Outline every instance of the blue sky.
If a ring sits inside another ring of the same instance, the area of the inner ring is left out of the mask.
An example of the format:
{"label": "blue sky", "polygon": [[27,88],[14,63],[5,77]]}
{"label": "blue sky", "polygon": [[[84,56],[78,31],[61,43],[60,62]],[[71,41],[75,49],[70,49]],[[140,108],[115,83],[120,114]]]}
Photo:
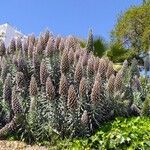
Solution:
{"label": "blue sky", "polygon": [[132,5],[140,5],[142,0],[1,0],[0,15],[0,24],[8,22],[11,25],[22,31],[25,34],[35,33],[36,36],[47,28],[55,34],[63,35],[67,35],[72,34],[81,37],[86,37],[88,32],[89,28],[92,28],[95,35],[100,35],[107,40],[109,39],[109,35],[116,22],[117,17],[120,13],[124,11]]}

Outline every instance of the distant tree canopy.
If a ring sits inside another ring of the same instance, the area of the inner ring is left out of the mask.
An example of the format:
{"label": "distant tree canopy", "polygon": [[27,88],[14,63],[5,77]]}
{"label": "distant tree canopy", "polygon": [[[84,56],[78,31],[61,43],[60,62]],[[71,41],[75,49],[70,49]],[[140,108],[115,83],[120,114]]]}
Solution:
{"label": "distant tree canopy", "polygon": [[134,56],[135,58],[135,53],[134,51],[123,47],[123,45],[117,42],[115,43],[110,43],[110,44],[109,48],[107,52],[107,57],[108,55],[109,59],[115,63],[123,62],[125,60],[131,60]]}
{"label": "distant tree canopy", "polygon": [[112,38],[114,42],[116,42],[120,43],[125,47],[133,50],[138,54],[142,51],[146,52],[147,51],[149,50],[150,46],[150,3],[145,1],[143,5],[135,7],[135,6],[129,9],[123,14],[120,17],[113,31],[112,32]]}
{"label": "distant tree canopy", "polygon": [[143,4],[149,3],[150,1],[150,0],[143,0]]}

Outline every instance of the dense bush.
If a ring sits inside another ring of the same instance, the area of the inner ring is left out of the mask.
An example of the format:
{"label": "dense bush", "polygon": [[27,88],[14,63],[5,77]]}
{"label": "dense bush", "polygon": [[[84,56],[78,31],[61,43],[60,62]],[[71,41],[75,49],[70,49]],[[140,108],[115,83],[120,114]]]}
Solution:
{"label": "dense bush", "polygon": [[129,49],[126,49],[123,47],[124,46],[118,43],[112,43],[110,46],[109,50],[107,51],[107,55],[111,61],[113,61],[115,63],[123,62],[125,60],[129,60],[129,61],[133,58],[134,58],[136,54],[135,53],[135,52]]}
{"label": "dense bush", "polygon": [[[53,139],[53,135],[57,135],[62,138],[84,137],[92,135],[104,122],[110,121],[119,116],[129,117],[130,116],[139,116],[143,107],[143,102],[146,97],[149,90],[144,91],[139,79],[140,76],[136,59],[132,60],[131,66],[129,66],[127,61],[124,61],[122,68],[117,72],[114,71],[113,64],[107,57],[98,58],[94,56],[92,51],[93,47],[92,35],[88,39],[87,48],[81,48],[78,39],[72,36],[64,37],[55,37],[47,31],[36,38],[33,35],[28,37],[26,41],[22,42],[19,38],[15,41],[13,39],[7,49],[2,41],[0,44],[0,54],[1,58],[0,75],[1,85],[0,122],[0,137],[3,138],[8,135],[13,134],[16,138],[30,142],[43,141],[50,141]],[[150,82],[148,79],[147,83]]]}
{"label": "dense bush", "polygon": [[69,140],[63,141],[59,144],[58,145],[57,144],[58,148],[67,149],[76,149],[80,150],[84,149],[88,150],[92,149],[94,150],[99,149],[106,150],[104,149],[117,150],[117,149],[120,150],[120,149],[125,150],[130,149],[128,150],[142,149],[149,150],[150,148],[150,118],[144,118],[138,117],[136,118],[130,118],[126,119],[124,118],[120,118],[114,119],[116,120],[111,123],[108,123],[102,126],[94,135],[89,138],[79,139]]}

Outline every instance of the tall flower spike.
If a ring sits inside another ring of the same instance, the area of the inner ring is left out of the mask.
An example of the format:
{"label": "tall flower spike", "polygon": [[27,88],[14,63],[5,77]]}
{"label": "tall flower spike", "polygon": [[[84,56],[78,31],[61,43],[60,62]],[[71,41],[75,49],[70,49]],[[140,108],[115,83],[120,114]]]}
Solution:
{"label": "tall flower spike", "polygon": [[67,105],[69,109],[73,110],[77,108],[77,97],[76,92],[73,85],[70,85],[68,92],[68,98]]}
{"label": "tall flower spike", "polygon": [[106,56],[101,57],[105,60],[106,64],[106,70],[107,70],[110,60],[108,60],[110,59]]}
{"label": "tall flower spike", "polygon": [[17,38],[16,43],[16,49],[19,50],[17,51],[22,50],[22,42],[20,38]]}
{"label": "tall flower spike", "polygon": [[55,42],[54,46],[57,51],[59,49],[59,45],[61,40],[61,37],[59,36],[57,36],[55,40]]}
{"label": "tall flower spike", "polygon": [[38,94],[37,83],[35,77],[32,75],[29,88],[30,96],[36,96]]}
{"label": "tall flower spike", "polygon": [[9,52],[10,54],[14,54],[14,53],[16,50],[16,44],[14,39],[12,39],[9,46]]}
{"label": "tall flower spike", "polygon": [[23,88],[25,86],[25,82],[24,75],[22,72],[17,72],[16,77],[16,82],[17,88]]}
{"label": "tall flower spike", "polygon": [[34,47],[32,42],[29,42],[28,49],[28,58],[32,59],[33,53],[33,51]]}
{"label": "tall flower spike", "polygon": [[68,89],[68,84],[66,76],[63,74],[61,76],[59,87],[59,93],[62,97],[63,96],[67,97]]}
{"label": "tall flower spike", "polygon": [[4,84],[4,82],[8,72],[8,68],[9,68],[5,58],[4,56],[2,59],[1,69],[2,67],[1,72],[1,79]]}
{"label": "tall flower spike", "polygon": [[101,88],[101,83],[97,81],[95,81],[92,89],[91,97],[91,101],[94,106],[96,105],[100,98]]}
{"label": "tall flower spike", "polygon": [[122,80],[123,74],[122,76],[122,71],[120,70],[117,74],[115,79],[114,86],[114,90],[115,92],[123,90],[122,89],[123,84],[122,86],[123,83],[122,82],[123,78]]}
{"label": "tall flower spike", "polygon": [[100,58],[96,57],[94,63],[94,71],[97,72],[99,67],[99,59]]}
{"label": "tall flower spike", "polygon": [[40,80],[42,85],[45,85],[47,78],[48,74],[47,67],[44,61],[43,59],[40,65]]}
{"label": "tall flower spike", "polygon": [[89,32],[87,43],[86,48],[88,52],[93,52],[94,50],[93,36],[92,29],[90,29]]}
{"label": "tall flower spike", "polygon": [[88,56],[87,52],[84,52],[83,56],[82,57],[82,65],[85,66],[87,65],[88,60]]}
{"label": "tall flower spike", "polygon": [[17,97],[16,89],[17,88],[13,87],[12,94],[12,108],[15,115],[19,114],[23,112],[19,99]]}
{"label": "tall flower spike", "polygon": [[80,82],[79,89],[79,93],[81,97],[84,97],[86,94],[87,86],[87,82],[85,78],[83,76]]}
{"label": "tall flower spike", "polygon": [[110,61],[108,65],[108,66],[106,74],[107,79],[109,79],[112,74],[114,74],[115,70],[114,72],[113,65],[114,64]]}
{"label": "tall flower spike", "polygon": [[37,44],[36,47],[36,52],[38,55],[42,55],[43,53],[43,49],[44,51],[43,46],[40,39],[39,39]]}
{"label": "tall flower spike", "polygon": [[52,81],[50,77],[48,77],[46,81],[46,93],[47,97],[51,100],[53,100],[55,96],[55,91]]}
{"label": "tall flower spike", "polygon": [[47,29],[44,34],[44,39],[46,44],[47,43],[50,37],[50,33]]}
{"label": "tall flower spike", "polygon": [[26,40],[23,42],[23,46],[22,46],[24,54],[27,58],[28,54],[28,44]]}
{"label": "tall flower spike", "polygon": [[68,54],[68,51],[66,50],[64,50],[61,61],[60,67],[61,73],[65,73],[64,74],[68,72],[69,68]]}
{"label": "tall flower spike", "polygon": [[70,35],[69,35],[66,40],[66,49],[70,50],[68,49],[72,48],[75,52],[76,49],[77,41],[75,38],[76,37],[74,37]]}
{"label": "tall flower spike", "polygon": [[5,55],[6,51],[5,45],[3,41],[0,41],[0,55],[1,57]]}
{"label": "tall flower spike", "polygon": [[41,34],[39,38],[39,43],[41,43],[42,49],[43,50],[45,50],[46,45],[45,41],[46,42],[43,34]]}
{"label": "tall flower spike", "polygon": [[79,60],[76,66],[74,76],[74,80],[78,83],[80,83],[80,81],[82,77],[82,69],[81,62]]}
{"label": "tall flower spike", "polygon": [[11,77],[9,73],[8,73],[4,83],[3,90],[3,97],[5,101],[9,104],[10,107],[11,104],[11,99],[12,91],[11,87],[12,85],[11,81]]}
{"label": "tall flower spike", "polygon": [[108,82],[107,86],[107,90],[110,96],[113,96],[114,90],[114,86],[115,78],[114,74],[112,74],[109,79]]}
{"label": "tall flower spike", "polygon": [[27,42],[34,44],[36,40],[35,37],[35,36],[36,35],[32,34],[28,37],[29,39],[29,41]]}
{"label": "tall flower spike", "polygon": [[77,49],[74,54],[74,59],[75,63],[77,63],[79,59],[80,55],[80,51]]}
{"label": "tall flower spike", "polygon": [[59,45],[59,50],[62,52],[65,48],[64,39],[62,37]]}
{"label": "tall flower spike", "polygon": [[74,60],[74,52],[72,48],[69,50],[68,58],[69,64],[73,64]]}
{"label": "tall flower spike", "polygon": [[39,55],[35,52],[34,51],[32,61],[34,69],[40,68],[40,62]]}
{"label": "tall flower spike", "polygon": [[106,75],[107,64],[106,63],[105,59],[101,58],[99,63],[99,67],[98,70],[101,75],[102,79],[105,79]]}
{"label": "tall flower spike", "polygon": [[45,53],[46,51],[46,56],[51,57],[52,56],[55,49],[54,44],[55,41],[54,41],[53,37],[50,37],[47,44],[46,49]]}
{"label": "tall flower spike", "polygon": [[16,55],[13,55],[12,61],[15,66],[17,67],[18,66],[18,62],[17,57]]}
{"label": "tall flower spike", "polygon": [[88,75],[89,76],[93,76],[94,74],[94,60],[93,56],[91,56],[88,61],[87,67]]}
{"label": "tall flower spike", "polygon": [[19,50],[19,54],[17,62],[18,62],[18,70],[19,72],[23,72],[25,76],[26,74],[27,76],[28,71],[27,70],[27,64],[25,59],[22,53],[22,49],[20,52]]}

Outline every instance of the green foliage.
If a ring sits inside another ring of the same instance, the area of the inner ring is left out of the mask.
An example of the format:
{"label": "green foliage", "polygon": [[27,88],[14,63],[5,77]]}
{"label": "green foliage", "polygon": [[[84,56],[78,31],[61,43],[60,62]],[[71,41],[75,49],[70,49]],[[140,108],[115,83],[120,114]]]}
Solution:
{"label": "green foliage", "polygon": [[97,56],[102,57],[105,53],[107,49],[107,45],[105,41],[104,42],[103,38],[99,37],[95,37],[94,40],[94,55]]}
{"label": "green foliage", "polygon": [[128,60],[132,59],[135,55],[135,52],[129,49],[124,48],[122,44],[115,42],[117,43],[112,43],[110,46],[109,50],[107,51],[107,55],[109,58],[111,60],[116,63],[121,62],[125,61],[123,60]]}
{"label": "green foliage", "polygon": [[88,150],[93,149],[99,149],[106,150],[104,149],[117,150],[121,150],[119,149],[125,150],[129,149],[127,150],[143,149],[148,150],[150,147],[150,119],[148,118],[144,118],[139,117],[135,118],[127,118],[129,119],[122,118],[118,118],[113,122],[108,123],[102,126],[94,135],[89,138],[83,139],[78,139],[71,141],[66,140],[59,144],[58,147],[64,149],[76,149],[80,150],[84,149]]}
{"label": "green foliage", "polygon": [[113,39],[114,41],[118,41],[122,43],[125,47],[128,47],[134,50],[137,54],[142,51],[147,51],[149,47],[149,41],[150,25],[150,3],[145,4],[147,5],[136,6],[132,7],[119,17],[118,21],[113,31],[112,30]]}

